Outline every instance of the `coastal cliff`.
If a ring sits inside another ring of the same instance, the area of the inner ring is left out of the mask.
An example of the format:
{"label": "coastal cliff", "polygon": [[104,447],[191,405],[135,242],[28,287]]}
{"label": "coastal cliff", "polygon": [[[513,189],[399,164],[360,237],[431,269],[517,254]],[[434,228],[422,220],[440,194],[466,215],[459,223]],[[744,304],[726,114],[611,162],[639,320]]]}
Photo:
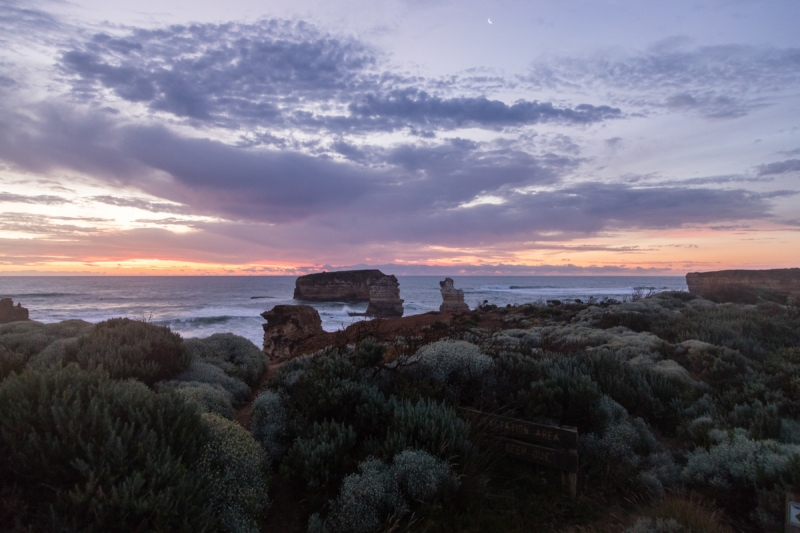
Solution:
{"label": "coastal cliff", "polygon": [[15,307],[11,298],[4,298],[0,300],[0,324],[2,324],[19,321],[25,321],[29,320],[29,311],[18,303]]}
{"label": "coastal cliff", "polygon": [[400,294],[399,284],[397,278],[393,275],[380,278],[371,281],[369,285],[370,292],[369,301],[369,305],[365,315],[380,318],[401,317],[404,311],[403,304],[404,300],[399,298]]}
{"label": "coastal cliff", "polygon": [[443,301],[440,307],[440,312],[465,312],[469,311],[469,307],[464,301],[463,289],[454,289],[454,282],[452,278],[446,278],[445,280],[440,282],[440,288]]}
{"label": "coastal cliff", "polygon": [[359,270],[316,273],[297,277],[293,299],[297,300],[310,301],[319,301],[365,302],[370,300],[370,283],[389,276],[376,269],[369,270]]}
{"label": "coastal cliff", "polygon": [[760,299],[784,304],[800,302],[800,268],[789,269],[755,270],[733,270],[697,273],[687,273],[686,278],[687,285],[690,293],[699,295],[716,302],[751,303],[757,303]]}

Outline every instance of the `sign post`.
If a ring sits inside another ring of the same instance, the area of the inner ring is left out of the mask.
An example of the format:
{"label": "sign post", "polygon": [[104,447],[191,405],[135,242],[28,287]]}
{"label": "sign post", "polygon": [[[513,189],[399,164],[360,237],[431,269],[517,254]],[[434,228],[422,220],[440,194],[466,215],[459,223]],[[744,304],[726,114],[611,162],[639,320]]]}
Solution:
{"label": "sign post", "polygon": [[487,433],[491,434],[496,443],[504,454],[511,457],[562,471],[562,484],[567,485],[572,497],[576,497],[577,485],[578,457],[577,453],[578,435],[577,428],[569,426],[554,426],[539,424],[503,416],[489,414],[466,408],[461,410],[481,418],[486,427]]}

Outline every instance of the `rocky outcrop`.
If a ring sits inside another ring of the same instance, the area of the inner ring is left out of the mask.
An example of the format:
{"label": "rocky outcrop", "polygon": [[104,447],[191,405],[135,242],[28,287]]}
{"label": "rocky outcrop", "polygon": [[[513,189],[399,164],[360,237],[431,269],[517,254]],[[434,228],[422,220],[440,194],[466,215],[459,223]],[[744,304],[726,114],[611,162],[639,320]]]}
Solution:
{"label": "rocky outcrop", "polygon": [[315,301],[365,302],[370,300],[370,284],[379,279],[388,277],[379,270],[360,270],[316,273],[298,277],[294,293],[294,300]]}
{"label": "rocky outcrop", "polygon": [[22,307],[19,302],[15,307],[11,298],[0,299],[0,324],[2,324],[19,321],[25,321],[29,320],[29,312],[27,308]]}
{"label": "rocky outcrop", "polygon": [[264,340],[263,351],[271,361],[280,362],[290,359],[298,346],[307,340],[324,332],[319,314],[313,307],[305,305],[278,305],[260,315],[268,321],[263,325],[264,333]]}
{"label": "rocky outcrop", "polygon": [[716,302],[756,303],[760,300],[766,300],[783,304],[800,302],[800,267],[789,269],[757,270],[734,270],[698,273],[687,273],[686,278],[687,285],[690,293],[699,295]]}
{"label": "rocky outcrop", "polygon": [[464,301],[463,289],[454,289],[454,281],[450,278],[446,278],[445,280],[440,282],[441,293],[443,301],[440,307],[440,312],[454,312],[469,311],[469,307]]}
{"label": "rocky outcrop", "polygon": [[398,279],[393,275],[380,278],[371,281],[369,285],[369,305],[365,315],[379,318],[402,317],[404,311],[403,304],[404,300],[399,298],[400,294]]}

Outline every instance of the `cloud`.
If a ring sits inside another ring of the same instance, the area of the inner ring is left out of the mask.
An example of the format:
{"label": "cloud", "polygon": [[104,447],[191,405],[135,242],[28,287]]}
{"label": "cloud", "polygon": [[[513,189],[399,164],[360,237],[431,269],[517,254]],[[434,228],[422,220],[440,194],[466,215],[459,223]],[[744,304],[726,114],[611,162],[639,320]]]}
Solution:
{"label": "cloud", "polygon": [[649,110],[665,109],[675,111],[696,113],[708,118],[734,118],[746,115],[754,109],[774,103],[776,96],[793,90],[800,82],[800,48],[781,48],[740,45],[727,45],[690,47],[685,41],[662,46],[658,44],[645,51],[628,55],[612,54],[598,54],[582,57],[560,57],[535,63],[525,79],[531,87],[603,92],[614,95],[616,101],[632,107]]}
{"label": "cloud", "polygon": [[800,159],[790,159],[782,161],[758,166],[758,175],[761,176],[774,175],[800,171]]}
{"label": "cloud", "polygon": [[399,120],[402,125],[411,124],[452,128],[468,126],[491,127],[515,126],[551,122],[583,124],[602,121],[611,118],[619,118],[622,114],[620,109],[604,106],[596,106],[581,104],[572,108],[556,108],[552,103],[521,100],[509,105],[497,100],[490,100],[484,97],[474,98],[442,98],[414,88],[399,90],[394,90],[382,95],[366,94],[360,100],[349,105],[349,110],[353,115],[368,118],[384,118],[388,120]]}
{"label": "cloud", "polygon": [[22,195],[4,192],[0,192],[0,203],[21,203],[34,204],[55,205],[59,205],[72,202],[61,197],[49,195],[37,195],[33,196],[29,195]]}
{"label": "cloud", "polygon": [[[424,137],[436,130],[470,126],[492,129],[552,122],[581,125],[622,117],[622,110],[605,105],[556,106],[548,102],[520,100],[511,104],[485,97],[443,96],[426,92],[421,85],[437,85],[435,80],[397,75],[376,51],[356,40],[328,35],[305,23],[270,20],[252,24],[209,24],[169,27],[158,30],[133,30],[119,37],[101,33],[62,52],[58,66],[73,83],[72,93],[88,102],[99,102],[109,90],[119,99],[147,106],[151,112],[163,112],[192,121],[235,129],[262,127],[345,132],[391,131],[406,128],[421,130]],[[462,88],[449,86],[450,91]]]}

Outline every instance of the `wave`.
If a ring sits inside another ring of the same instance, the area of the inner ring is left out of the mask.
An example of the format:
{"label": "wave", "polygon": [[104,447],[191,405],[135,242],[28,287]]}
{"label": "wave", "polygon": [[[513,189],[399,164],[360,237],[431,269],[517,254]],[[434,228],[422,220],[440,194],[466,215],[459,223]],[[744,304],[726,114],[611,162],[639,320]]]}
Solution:
{"label": "wave", "polygon": [[173,319],[169,320],[155,321],[153,322],[159,325],[176,325],[180,324],[191,325],[208,325],[225,323],[233,319],[244,318],[255,318],[253,317],[237,317],[226,315],[220,316],[198,317],[190,317]]}
{"label": "wave", "polygon": [[55,293],[34,293],[20,294],[10,295],[10,297],[15,298],[54,298],[60,297],[79,296],[83,295],[79,293]]}

